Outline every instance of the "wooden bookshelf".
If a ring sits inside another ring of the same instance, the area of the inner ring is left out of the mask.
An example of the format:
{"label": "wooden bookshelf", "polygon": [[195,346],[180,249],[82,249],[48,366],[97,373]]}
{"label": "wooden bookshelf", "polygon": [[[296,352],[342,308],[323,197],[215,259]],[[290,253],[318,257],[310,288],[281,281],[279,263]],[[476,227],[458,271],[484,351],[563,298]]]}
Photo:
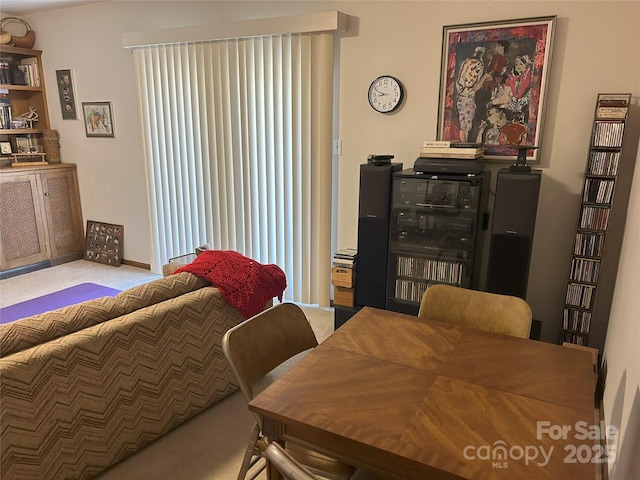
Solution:
{"label": "wooden bookshelf", "polygon": [[[44,154],[42,136],[44,131],[50,128],[42,59],[42,51],[14,47],[7,45],[0,45],[0,141],[11,143],[11,153],[16,154],[31,153]],[[20,116],[28,114],[32,108],[37,114],[37,120],[20,122]],[[3,155],[0,159],[0,166],[7,166],[15,161],[10,155]]]}

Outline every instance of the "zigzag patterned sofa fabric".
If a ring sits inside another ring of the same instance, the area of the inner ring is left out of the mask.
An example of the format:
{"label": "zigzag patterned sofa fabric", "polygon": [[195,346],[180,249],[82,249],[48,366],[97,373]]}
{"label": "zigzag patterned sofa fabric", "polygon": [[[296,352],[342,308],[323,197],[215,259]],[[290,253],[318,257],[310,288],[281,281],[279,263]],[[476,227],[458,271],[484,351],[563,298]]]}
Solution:
{"label": "zigzag patterned sofa fabric", "polygon": [[[221,339],[227,329],[245,319],[225,302],[217,288],[202,285],[199,280],[186,279],[192,290],[164,300],[157,298],[158,292],[127,291],[125,297],[156,298],[160,302],[136,309],[130,313],[71,332],[17,351],[0,359],[0,383],[1,478],[78,479],[92,478],[236,390],[236,381],[222,353]],[[186,273],[151,282],[161,290],[168,284],[186,282],[175,278],[193,275]],[[39,320],[47,321],[44,313]]]}
{"label": "zigzag patterned sofa fabric", "polygon": [[124,291],[113,297],[104,297],[61,308],[57,310],[36,315],[6,324],[0,324],[0,353],[3,357],[8,355],[120,316],[133,312],[141,308],[170,299],[211,284],[191,274],[179,274],[168,278],[162,278]]}

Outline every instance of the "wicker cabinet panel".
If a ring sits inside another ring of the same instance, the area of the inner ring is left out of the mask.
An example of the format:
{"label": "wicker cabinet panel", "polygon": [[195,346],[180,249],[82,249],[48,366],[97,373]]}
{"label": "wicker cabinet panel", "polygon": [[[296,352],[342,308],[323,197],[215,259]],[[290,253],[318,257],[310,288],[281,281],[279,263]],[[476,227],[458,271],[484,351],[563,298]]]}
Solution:
{"label": "wicker cabinet panel", "polygon": [[46,260],[49,256],[46,246],[44,221],[38,198],[38,189],[37,176],[33,174],[8,177],[3,176],[0,180],[0,269],[4,270],[19,266]]}
{"label": "wicker cabinet panel", "polygon": [[82,258],[83,254],[84,233],[76,169],[74,164],[61,164],[53,166],[8,168],[0,170],[0,270],[4,271],[49,260],[52,265]]}
{"label": "wicker cabinet panel", "polygon": [[83,250],[83,226],[75,170],[70,171],[62,171],[51,173],[45,173],[41,175],[44,205],[48,222],[48,233],[52,258],[59,257]]}

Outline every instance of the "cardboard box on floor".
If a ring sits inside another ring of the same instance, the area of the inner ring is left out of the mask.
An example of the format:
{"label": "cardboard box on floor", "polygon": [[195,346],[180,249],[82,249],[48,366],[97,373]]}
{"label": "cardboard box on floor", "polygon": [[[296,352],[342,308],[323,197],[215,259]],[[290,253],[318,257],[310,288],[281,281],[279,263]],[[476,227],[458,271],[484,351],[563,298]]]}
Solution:
{"label": "cardboard box on floor", "polygon": [[347,288],[334,285],[334,305],[340,306],[351,307],[355,305],[355,288]]}

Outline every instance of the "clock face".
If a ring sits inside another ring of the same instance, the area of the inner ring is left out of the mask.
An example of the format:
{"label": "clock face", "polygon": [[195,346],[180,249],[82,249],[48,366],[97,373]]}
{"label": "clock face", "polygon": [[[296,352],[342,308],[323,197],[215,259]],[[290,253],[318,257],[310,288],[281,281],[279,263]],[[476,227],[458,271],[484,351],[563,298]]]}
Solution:
{"label": "clock face", "polygon": [[373,81],[369,88],[368,95],[368,99],[371,106],[374,110],[383,113],[388,113],[397,109],[401,104],[403,97],[403,87],[399,80],[391,76],[386,75],[379,77]]}

